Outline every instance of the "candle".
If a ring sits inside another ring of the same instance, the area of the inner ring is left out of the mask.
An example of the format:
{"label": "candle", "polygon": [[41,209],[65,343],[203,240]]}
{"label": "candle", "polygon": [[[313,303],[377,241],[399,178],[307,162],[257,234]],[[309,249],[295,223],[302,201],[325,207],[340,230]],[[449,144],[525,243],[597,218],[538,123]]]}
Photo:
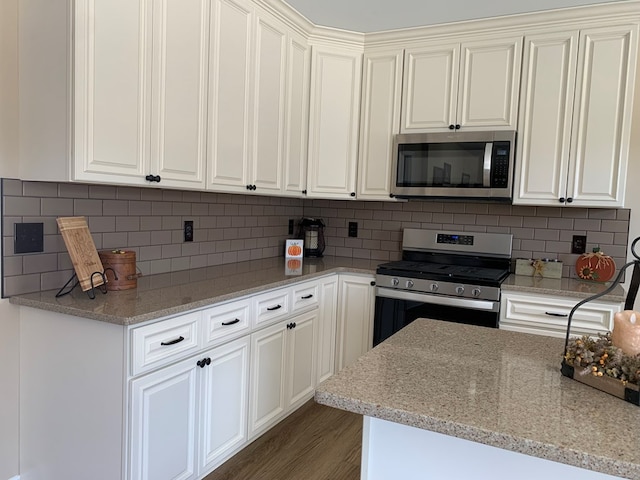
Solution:
{"label": "candle", "polygon": [[614,318],[614,326],[611,337],[612,344],[621,349],[625,354],[634,356],[640,353],[640,312],[629,310],[615,313]]}

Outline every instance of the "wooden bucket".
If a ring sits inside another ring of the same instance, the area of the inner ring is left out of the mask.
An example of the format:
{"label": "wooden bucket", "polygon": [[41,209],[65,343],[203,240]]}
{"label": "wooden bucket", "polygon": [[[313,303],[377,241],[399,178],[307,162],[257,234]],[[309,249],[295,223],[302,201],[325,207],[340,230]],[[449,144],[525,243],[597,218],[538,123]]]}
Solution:
{"label": "wooden bucket", "polygon": [[108,281],[106,285],[107,290],[115,291],[132,289],[137,287],[137,278],[142,275],[137,273],[136,266],[136,253],[132,251],[114,250],[104,250],[98,252]]}

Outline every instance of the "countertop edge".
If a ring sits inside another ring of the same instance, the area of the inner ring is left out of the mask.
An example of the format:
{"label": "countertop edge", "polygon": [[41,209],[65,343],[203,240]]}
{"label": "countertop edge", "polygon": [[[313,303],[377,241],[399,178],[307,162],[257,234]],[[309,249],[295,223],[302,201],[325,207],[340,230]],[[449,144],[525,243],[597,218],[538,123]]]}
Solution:
{"label": "countertop edge", "polygon": [[323,405],[412,427],[422,429],[503,449],[556,462],[599,472],[604,474],[636,478],[640,477],[640,468],[632,463],[577,451],[567,447],[544,443],[533,440],[486,430],[452,421],[447,421],[428,416],[420,415],[404,410],[398,410],[368,403],[322,391],[320,385],[314,394],[314,401]]}
{"label": "countertop edge", "polygon": [[335,266],[319,272],[314,272],[292,277],[285,280],[270,282],[233,292],[214,296],[135,316],[123,316],[111,315],[93,311],[84,310],[71,306],[46,302],[20,295],[10,297],[9,302],[14,305],[23,306],[95,320],[120,325],[127,326],[172,316],[224,302],[282,287],[322,277],[340,273],[372,275],[376,272],[369,269],[355,267]]}

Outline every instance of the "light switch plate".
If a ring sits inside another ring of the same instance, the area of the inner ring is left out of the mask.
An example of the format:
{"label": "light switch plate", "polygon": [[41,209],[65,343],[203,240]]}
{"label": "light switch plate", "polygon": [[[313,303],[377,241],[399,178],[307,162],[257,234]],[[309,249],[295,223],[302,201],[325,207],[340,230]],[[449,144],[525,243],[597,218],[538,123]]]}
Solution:
{"label": "light switch plate", "polygon": [[44,252],[44,244],[43,223],[39,222],[40,223],[15,223],[14,250],[14,254],[36,253],[40,253]]}

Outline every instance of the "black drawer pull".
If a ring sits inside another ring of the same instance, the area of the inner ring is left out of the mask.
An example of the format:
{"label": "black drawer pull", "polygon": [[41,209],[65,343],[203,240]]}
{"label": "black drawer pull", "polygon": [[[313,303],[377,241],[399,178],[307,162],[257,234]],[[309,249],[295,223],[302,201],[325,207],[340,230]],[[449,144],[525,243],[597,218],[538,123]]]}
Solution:
{"label": "black drawer pull", "polygon": [[545,312],[546,315],[558,317],[568,317],[568,314],[563,314],[551,312]]}
{"label": "black drawer pull", "polygon": [[266,311],[272,311],[277,310],[281,308],[282,308],[282,306],[278,304],[279,305],[277,305],[273,307],[267,307]]}
{"label": "black drawer pull", "polygon": [[164,346],[168,346],[176,344],[181,342],[186,339],[182,336],[180,336],[180,337],[174,340],[167,342],[161,342],[161,345]]}
{"label": "black drawer pull", "polygon": [[302,296],[301,299],[308,299],[313,298],[313,294],[308,294],[310,295]]}
{"label": "black drawer pull", "polygon": [[224,326],[227,326],[236,324],[240,322],[240,319],[237,318],[233,320],[228,322],[222,322],[223,327]]}

